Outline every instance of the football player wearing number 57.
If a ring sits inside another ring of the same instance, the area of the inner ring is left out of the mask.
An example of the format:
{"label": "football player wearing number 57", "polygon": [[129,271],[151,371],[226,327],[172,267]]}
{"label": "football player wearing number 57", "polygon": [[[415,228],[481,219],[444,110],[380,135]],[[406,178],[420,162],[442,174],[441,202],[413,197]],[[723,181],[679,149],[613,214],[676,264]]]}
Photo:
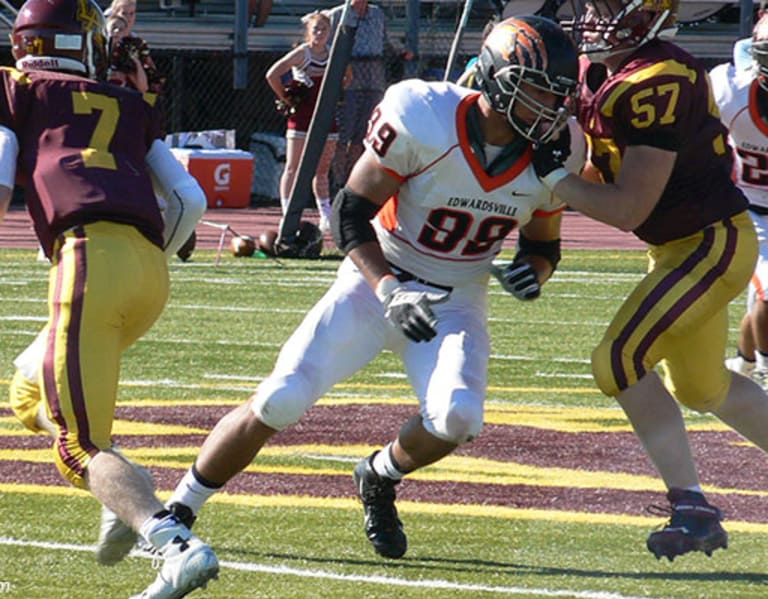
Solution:
{"label": "football player wearing number 57", "polygon": [[492,262],[509,232],[519,228],[519,248],[512,266],[495,271],[505,289],[520,300],[534,300],[560,260],[561,205],[539,181],[531,165],[532,144],[548,140],[565,125],[577,86],[578,60],[574,44],[557,24],[544,18],[524,16],[500,22],[487,39],[479,57],[478,92],[452,84],[409,80],[392,86],[371,116],[364,152],[334,202],[332,225],[336,243],[347,255],[334,282],[282,348],[272,373],[261,384],[250,401],[226,415],[207,438],[197,459],[170,499],[169,508],[182,503],[197,513],[207,498],[248,464],[272,435],[298,421],[305,412],[337,383],[360,370],[386,348],[400,354],[419,403],[391,443],[361,460],[354,469],[355,488],[364,505],[366,536],[377,553],[386,558],[401,558],[408,545],[395,505],[395,487],[405,475],[439,460],[481,433],[490,346],[487,324],[487,290]]}
{"label": "football player wearing number 57", "polygon": [[104,82],[107,64],[105,19],[94,0],[28,0],[19,10],[11,35],[16,68],[0,69],[0,219],[7,210],[16,175],[25,187],[25,200],[39,241],[50,261],[48,313],[41,353],[25,377],[38,383],[44,410],[43,414],[34,400],[26,408],[13,402],[14,412],[28,428],[42,427],[54,436],[53,458],[62,476],[76,487],[88,490],[134,534],[141,533],[165,560],[159,576],[141,597],[157,599],[182,596],[217,575],[219,566],[215,553],[163,506],[146,476],[113,447],[111,436],[117,393],[121,354],[152,326],[166,303],[169,285],[163,234],[163,221],[153,189],[153,177],[161,194],[199,194],[199,187],[186,173],[179,175],[178,164],[160,138],[160,115],[140,92]]}
{"label": "football player wearing number 57", "polygon": [[[648,536],[647,547],[658,558],[673,558],[694,550],[708,554],[728,545],[719,510],[708,503],[702,492],[679,403],[697,411],[713,414],[763,449],[768,449],[768,397],[754,381],[725,369],[724,358],[728,333],[728,304],[747,287],[757,258],[757,238],[747,210],[747,200],[731,179],[732,156],[703,65],[665,37],[675,29],[677,0],[634,1],[630,0],[576,1],[573,14],[580,15],[569,27],[580,48],[594,63],[583,80],[593,84],[580,95],[578,117],[591,146],[591,165],[600,172],[605,184],[593,183],[567,173],[560,165],[566,137],[539,147],[533,162],[543,182],[569,206],[593,218],[635,234],[649,245],[650,270],[620,307],[592,356],[593,375],[600,390],[618,401],[667,487],[672,517],[664,527]],[[608,74],[598,81],[593,76],[598,67]],[[664,380],[654,369],[662,366]]]}

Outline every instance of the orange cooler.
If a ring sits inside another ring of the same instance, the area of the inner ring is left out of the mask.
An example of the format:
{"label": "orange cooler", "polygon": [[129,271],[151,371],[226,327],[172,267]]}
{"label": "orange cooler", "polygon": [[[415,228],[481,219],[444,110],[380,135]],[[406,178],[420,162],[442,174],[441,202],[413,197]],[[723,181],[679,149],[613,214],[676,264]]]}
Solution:
{"label": "orange cooler", "polygon": [[208,208],[244,208],[249,206],[253,179],[254,163],[253,153],[239,150],[215,149],[211,150],[180,148],[170,148],[174,155],[185,168],[199,183],[206,195]]}

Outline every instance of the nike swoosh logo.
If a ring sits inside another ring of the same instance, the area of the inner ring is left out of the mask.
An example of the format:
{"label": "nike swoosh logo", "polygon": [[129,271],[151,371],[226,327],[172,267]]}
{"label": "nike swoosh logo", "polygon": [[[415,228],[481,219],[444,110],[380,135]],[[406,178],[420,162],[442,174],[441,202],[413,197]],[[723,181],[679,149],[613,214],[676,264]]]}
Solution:
{"label": "nike swoosh logo", "polygon": [[514,197],[530,197],[532,194],[518,192],[516,191],[512,191],[511,194]]}

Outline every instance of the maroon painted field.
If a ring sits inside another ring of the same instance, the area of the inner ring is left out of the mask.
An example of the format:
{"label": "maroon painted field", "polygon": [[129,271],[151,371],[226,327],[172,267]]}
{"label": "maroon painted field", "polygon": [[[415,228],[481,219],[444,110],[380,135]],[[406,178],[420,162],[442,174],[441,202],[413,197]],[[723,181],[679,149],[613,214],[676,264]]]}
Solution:
{"label": "maroon painted field", "polygon": [[[479,439],[459,449],[458,454],[512,462],[535,467],[556,467],[577,470],[657,476],[632,433],[568,433],[522,426],[487,425]],[[595,513],[642,515],[645,505],[664,502],[660,492],[528,485],[475,484],[466,482],[406,480],[398,491],[403,500],[509,506],[520,508],[557,509]],[[724,510],[726,517],[749,522],[768,522],[763,497],[740,492],[764,490],[764,477],[757,474],[754,465],[764,463],[764,454],[754,447],[734,447],[742,438],[731,432],[693,432],[690,436],[705,484],[738,491],[711,494],[711,500]],[[374,404],[357,406],[319,406],[310,411],[301,422],[276,436],[273,443],[285,446],[311,444],[339,444],[338,430],[345,430],[344,444],[383,444],[392,438],[399,423],[411,414],[414,407]],[[282,494],[333,497],[352,497],[354,493],[350,476],[322,476],[246,473],[231,481],[226,490],[232,493]],[[631,235],[620,232],[572,212],[564,214],[563,244],[566,249],[638,249],[644,246]],[[230,408],[200,405],[194,409],[170,405],[161,407],[117,407],[118,420],[179,424],[208,431]],[[228,225],[240,234],[258,235],[262,231],[279,227],[279,209],[273,207],[241,210],[210,210],[206,216],[208,221]],[[65,486],[53,464],[0,460],[0,483]],[[0,247],[37,248],[26,211],[14,207],[0,227]],[[124,448],[190,446],[197,447],[203,442],[203,435],[129,436],[117,439]],[[0,436],[0,449],[43,449],[51,443],[43,436]],[[198,249],[216,249],[222,230],[202,223],[198,228]],[[159,489],[172,490],[182,473],[179,469],[152,467]],[[11,417],[10,409],[2,407],[0,417]],[[314,220],[317,214],[310,212],[305,217]]]}

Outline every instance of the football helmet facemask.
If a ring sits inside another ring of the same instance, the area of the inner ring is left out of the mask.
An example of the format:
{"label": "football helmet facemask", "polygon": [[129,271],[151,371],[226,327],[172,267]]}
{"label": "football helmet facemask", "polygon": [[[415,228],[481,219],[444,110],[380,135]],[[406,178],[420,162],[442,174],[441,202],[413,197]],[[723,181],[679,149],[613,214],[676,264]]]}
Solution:
{"label": "football helmet facemask", "polygon": [[768,13],[758,20],[753,29],[751,52],[753,59],[757,66],[757,77],[759,85],[763,90],[768,91]]}
{"label": "football helmet facemask", "polygon": [[[524,138],[535,143],[545,143],[558,133],[566,122],[577,90],[578,68],[577,51],[571,40],[555,22],[539,16],[522,16],[507,19],[496,25],[486,39],[478,57],[475,75],[476,86],[483,94],[494,110],[504,114],[512,127]],[[545,104],[530,92],[543,91],[555,96],[555,104]],[[515,114],[517,106],[523,106],[536,115],[532,123]]]}
{"label": "football helmet facemask", "polygon": [[105,75],[107,63],[107,43],[105,19],[99,6],[92,0],[27,0],[20,8],[11,32],[12,53],[19,70],[47,70],[73,72],[98,80]]}
{"label": "football helmet facemask", "polygon": [[572,21],[563,21],[563,28],[570,33],[577,44],[581,53],[588,54],[592,60],[599,60],[618,52],[630,50],[656,38],[670,38],[677,32],[677,17],[680,0],[571,0],[574,17]]}

